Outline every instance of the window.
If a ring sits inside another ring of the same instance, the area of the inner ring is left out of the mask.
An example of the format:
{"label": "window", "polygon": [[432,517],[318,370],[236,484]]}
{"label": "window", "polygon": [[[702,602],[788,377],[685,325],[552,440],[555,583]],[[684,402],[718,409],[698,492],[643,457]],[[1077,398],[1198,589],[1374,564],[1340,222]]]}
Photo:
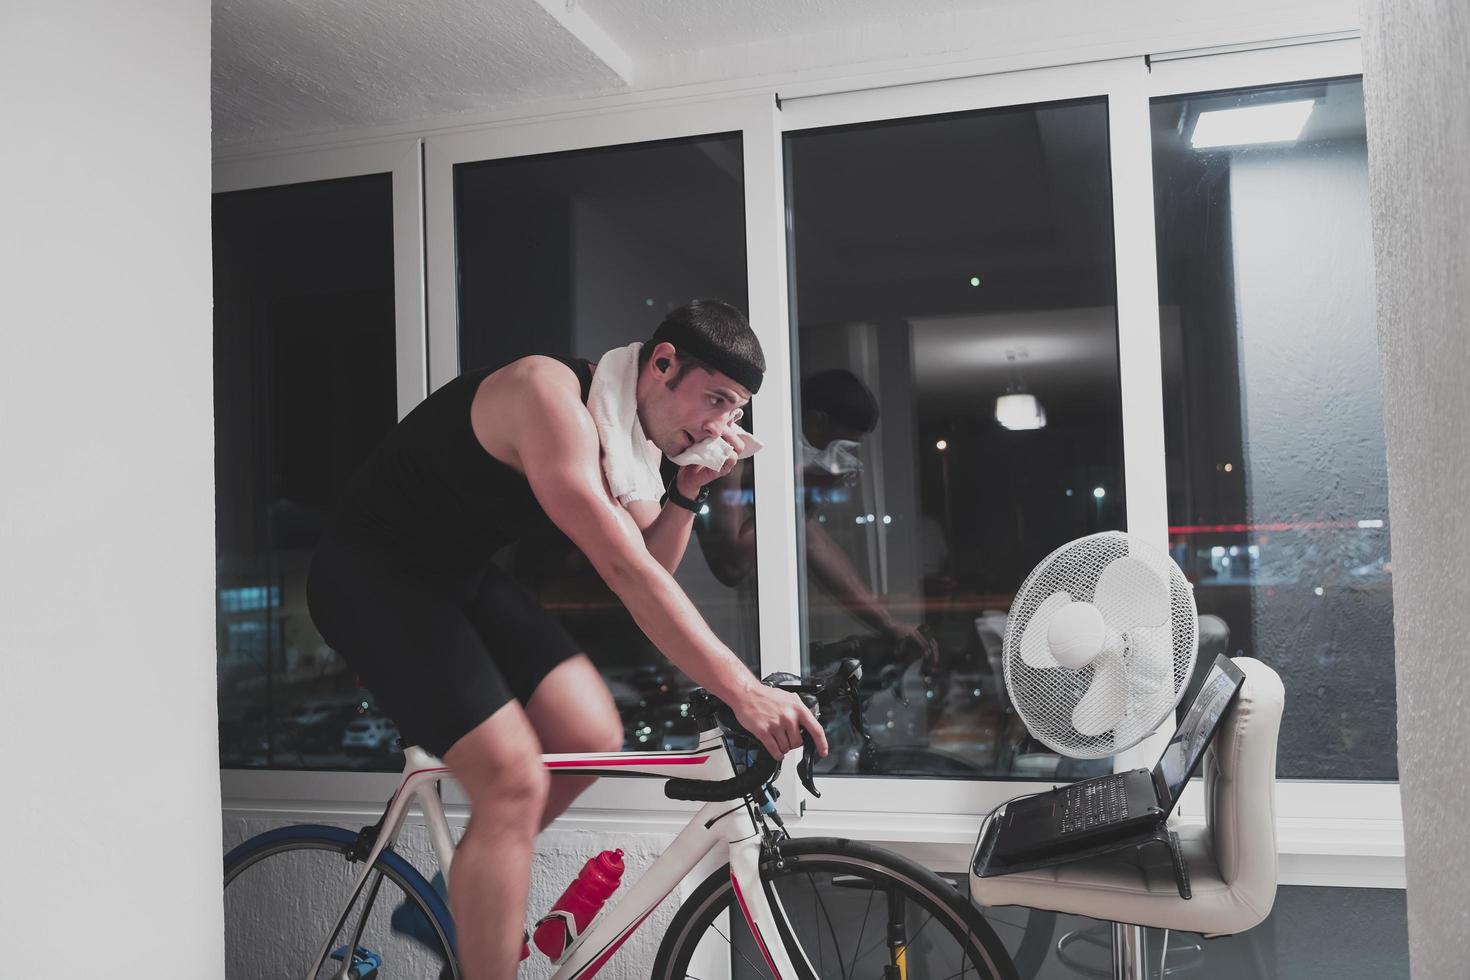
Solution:
{"label": "window", "polygon": [[1174,558],[1195,584],[1204,642],[1273,664],[1288,687],[1277,769],[1281,778],[1396,779],[1391,566],[1384,439],[1378,390],[1365,128],[1361,81],[1351,78],[1155,98],[1151,102],[1170,538]]}
{"label": "window", "polygon": [[[742,143],[739,135],[717,135],[461,163],[453,167],[460,371],[498,365],[532,353],[569,354],[596,362],[606,351],[648,338],[667,312],[695,298],[716,298],[747,308]],[[684,697],[692,685],[649,641],[583,556],[558,531],[551,529],[505,550],[497,559],[535,591],[596,662],[615,695],[629,748],[682,748],[698,736]],[[695,534],[675,577],[720,638],[753,668],[759,665],[752,460],[714,489],[708,512],[695,517]]]}
{"label": "window", "polygon": [[[218,667],[221,761],[222,767],[345,768],[340,739],[349,720],[373,710],[371,694],[358,689],[355,676],[317,633],[306,610],[305,579],[311,556],[342,484],[397,418],[392,190],[390,174],[375,175],[216,194],[214,199],[215,383],[218,587]],[[389,768],[395,761],[385,752],[350,764]]]}
{"label": "window", "polygon": [[804,633],[810,668],[850,655],[865,662],[865,715],[877,751],[865,755],[841,726],[829,733],[834,749],[823,765],[829,773],[970,778],[1076,778],[1107,769],[1109,762],[1062,759],[1031,739],[1006,698],[1000,657],[1005,620],[1015,590],[1038,560],[1069,539],[1124,524],[1125,499],[1107,105],[1101,98],[789,132],[786,142],[798,453]]}

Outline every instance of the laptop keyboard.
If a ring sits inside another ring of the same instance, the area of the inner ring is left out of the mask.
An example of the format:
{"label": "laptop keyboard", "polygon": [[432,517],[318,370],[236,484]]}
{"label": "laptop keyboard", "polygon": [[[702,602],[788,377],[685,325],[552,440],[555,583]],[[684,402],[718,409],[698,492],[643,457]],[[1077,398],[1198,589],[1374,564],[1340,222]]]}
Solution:
{"label": "laptop keyboard", "polygon": [[1116,774],[1110,777],[1091,781],[1067,788],[1063,798],[1060,831],[1066,833],[1101,826],[1124,820],[1128,815],[1128,804],[1124,774]]}

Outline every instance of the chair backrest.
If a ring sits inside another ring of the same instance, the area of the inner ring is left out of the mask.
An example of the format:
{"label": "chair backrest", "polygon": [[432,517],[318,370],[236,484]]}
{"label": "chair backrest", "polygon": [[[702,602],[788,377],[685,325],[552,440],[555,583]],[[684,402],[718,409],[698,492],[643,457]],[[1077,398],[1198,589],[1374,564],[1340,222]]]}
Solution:
{"label": "chair backrest", "polygon": [[1232,660],[1245,673],[1245,680],[1202,763],[1206,797],[1206,815],[1218,868],[1233,892],[1266,918],[1274,901],[1278,871],[1275,812],[1275,785],[1278,737],[1284,702],[1284,688],[1278,673],[1257,659],[1243,657]]}

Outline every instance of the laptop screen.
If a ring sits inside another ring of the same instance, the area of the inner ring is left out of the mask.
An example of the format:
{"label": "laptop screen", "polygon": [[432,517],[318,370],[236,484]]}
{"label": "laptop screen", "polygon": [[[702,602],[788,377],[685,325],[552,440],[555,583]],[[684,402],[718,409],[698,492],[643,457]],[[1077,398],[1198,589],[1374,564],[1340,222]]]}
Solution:
{"label": "laptop screen", "polygon": [[1223,715],[1244,678],[1243,672],[1221,654],[1216,660],[1200,687],[1154,770],[1155,782],[1168,792],[1168,808],[1172,809],[1198,765]]}

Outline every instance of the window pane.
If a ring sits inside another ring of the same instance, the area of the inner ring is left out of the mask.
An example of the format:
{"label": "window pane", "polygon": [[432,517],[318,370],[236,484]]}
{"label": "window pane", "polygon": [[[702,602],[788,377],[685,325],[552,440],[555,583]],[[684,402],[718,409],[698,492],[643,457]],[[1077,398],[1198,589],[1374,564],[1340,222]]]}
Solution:
{"label": "window pane", "polygon": [[1173,555],[1196,585],[1196,603],[1220,649],[1260,658],[1276,667],[1288,688],[1277,772],[1287,778],[1396,779],[1391,563],[1385,452],[1378,386],[1365,132],[1361,81],[1351,79],[1155,99],[1152,110],[1170,528]]}
{"label": "window pane", "polygon": [[218,676],[221,765],[326,768],[393,765],[392,745],[382,738],[349,759],[342,744],[347,725],[361,715],[375,715],[371,694],[358,689],[354,675],[317,633],[306,610],[304,577],[340,487],[397,418],[390,174],[215,195],[213,236],[218,595]]}
{"label": "window pane", "polygon": [[[786,140],[791,226],[792,295],[797,338],[804,635],[812,668],[851,654],[865,663],[865,713],[878,753],[864,759],[846,727],[833,728],[829,772],[973,778],[1079,776],[1107,770],[1109,761],[1060,759],[1030,738],[1005,696],[1000,653],[1005,620],[1014,592],[1037,561],[1066,541],[1095,531],[1122,528],[1125,516],[1107,114],[1103,99],[1010,108],[793,133]],[[937,662],[927,670],[913,631],[922,624],[937,642]]]}
{"label": "window pane", "polygon": [[[532,353],[569,354],[595,361],[614,348],[647,339],[667,312],[695,298],[719,298],[746,309],[746,281],[742,147],[739,135],[723,135],[463,164],[454,168],[461,370],[498,365]],[[629,748],[676,748],[692,745],[698,731],[683,709],[690,682],[651,644],[587,561],[559,534],[552,540],[523,540],[498,558],[540,596],[599,666],[615,695]],[[695,534],[675,577],[719,637],[755,669],[759,663],[754,556],[752,465],[743,465],[713,492],[710,513],[695,517]]]}

